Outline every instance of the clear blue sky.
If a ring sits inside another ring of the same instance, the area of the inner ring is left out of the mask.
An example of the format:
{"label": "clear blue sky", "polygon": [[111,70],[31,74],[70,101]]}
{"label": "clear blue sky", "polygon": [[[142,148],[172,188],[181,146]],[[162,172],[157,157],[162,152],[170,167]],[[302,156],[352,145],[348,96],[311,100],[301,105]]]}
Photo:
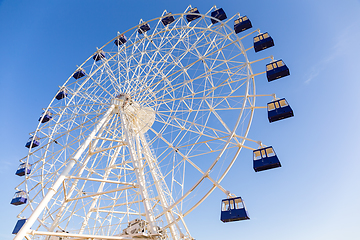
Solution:
{"label": "clear blue sky", "polygon": [[252,220],[225,224],[219,220],[220,201],[224,196],[220,191],[216,191],[186,219],[192,235],[198,240],[207,239],[238,239],[317,240],[360,239],[359,224],[360,204],[360,159],[359,155],[360,131],[359,125],[360,79],[358,72],[360,47],[360,0],[305,0],[301,1],[267,0],[236,1],[232,0],[212,1],[173,1],[73,0],[52,1],[0,0],[0,104],[1,114],[0,171],[1,185],[0,212],[0,238],[4,240],[12,239],[11,232],[17,220],[18,208],[9,204],[19,179],[14,175],[20,159],[26,155],[27,150],[24,146],[30,132],[35,130],[41,109],[47,106],[58,88],[85,59],[119,32],[125,31],[138,23],[140,18],[147,20],[160,16],[164,9],[175,13],[184,11],[189,4],[205,12],[215,4],[231,16],[238,12],[249,17],[254,27],[270,33],[274,37],[276,46],[268,53],[283,59],[290,68],[291,76],[268,84],[257,79],[259,92],[275,93],[280,97],[286,97],[295,112],[295,117],[269,125],[264,111],[257,112],[249,136],[275,148],[283,167],[279,169],[258,173],[252,170],[252,151],[245,150],[223,182],[224,186],[245,199]]}

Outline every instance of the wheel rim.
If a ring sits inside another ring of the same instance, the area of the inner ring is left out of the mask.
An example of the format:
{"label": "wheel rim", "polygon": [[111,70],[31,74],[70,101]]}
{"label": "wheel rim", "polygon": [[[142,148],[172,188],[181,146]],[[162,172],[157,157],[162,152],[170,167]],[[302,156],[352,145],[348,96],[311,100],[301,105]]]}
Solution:
{"label": "wheel rim", "polygon": [[[126,44],[118,46],[111,46],[114,39],[101,48],[105,53],[105,59],[96,62],[89,57],[81,66],[87,71],[87,76],[77,80],[70,77],[63,86],[68,92],[69,96],[59,101],[53,99],[47,109],[53,113],[53,119],[45,124],[39,124],[35,134],[41,137],[42,143],[40,148],[29,150],[27,161],[33,164],[33,171],[24,183],[29,196],[29,205],[20,214],[34,209],[65,166],[69,157],[73,155],[86,138],[116,97],[123,93],[129,94],[140,109],[155,113],[155,121],[140,137],[142,142],[148,143],[150,152],[154,156],[160,177],[169,196],[167,206],[157,203],[158,190],[154,185],[154,177],[149,169],[144,170],[147,187],[153,208],[157,226],[165,227],[163,236],[190,235],[182,218],[202,202],[214,188],[213,182],[204,180],[212,179],[219,183],[227,173],[240,151],[250,128],[255,100],[255,86],[251,68],[241,41],[226,24],[219,23],[210,27],[211,17],[204,15],[195,23],[187,23],[183,14],[174,14],[176,21],[167,27],[161,26],[161,17],[148,21],[151,26],[157,26],[148,34],[139,35],[136,27],[124,32],[130,35]],[[67,179],[63,190],[59,190],[41,216],[39,225],[54,225],[56,214],[60,213],[59,228],[78,233],[113,235],[120,234],[128,222],[137,218],[144,218],[143,207],[135,207],[139,202],[139,194],[130,189],[100,195],[86,201],[80,195],[89,195],[114,188],[110,182],[94,184],[84,179]],[[71,175],[87,178],[104,178],[110,181],[122,181],[137,183],[137,177],[123,169],[112,169],[107,172],[103,169],[129,162],[129,153],[126,146],[115,147],[125,138],[120,114],[113,114],[107,123],[107,129],[103,131],[93,143],[90,155],[85,153],[79,161],[79,165],[73,169]],[[67,194],[80,199],[64,204],[64,189]],[[171,210],[171,221],[165,215],[166,210]],[[193,196],[195,191],[201,192],[198,197]],[[81,225],[76,224],[77,218],[82,220]],[[140,110],[134,110],[134,115],[138,115]],[[107,154],[100,150],[108,148]],[[136,117],[144,122],[145,117]],[[231,122],[227,118],[236,116]],[[77,184],[72,190],[71,184]],[[111,210],[106,212],[104,206]],[[145,120],[145,126],[150,124]],[[214,159],[205,162],[204,159]],[[121,207],[126,205],[126,211]],[[175,232],[171,233],[171,226]],[[110,144],[108,138],[113,140]]]}

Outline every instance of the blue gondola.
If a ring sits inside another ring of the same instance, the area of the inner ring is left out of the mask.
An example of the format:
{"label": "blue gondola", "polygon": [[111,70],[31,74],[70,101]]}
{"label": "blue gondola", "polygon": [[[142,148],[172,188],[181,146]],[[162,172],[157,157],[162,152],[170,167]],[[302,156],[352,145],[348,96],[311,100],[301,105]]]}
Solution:
{"label": "blue gondola", "polygon": [[93,59],[96,61],[98,61],[104,58],[105,58],[105,54],[103,50],[100,50],[98,51],[94,54]]}
{"label": "blue gondola", "polygon": [[64,88],[60,89],[60,90],[57,94],[55,98],[58,100],[60,100],[66,97],[67,97],[68,93],[67,95],[67,90]]}
{"label": "blue gondola", "polygon": [[278,60],[266,65],[266,71],[268,82],[284,77],[290,75],[289,69],[282,60]]}
{"label": "blue gondola", "polygon": [[79,68],[73,75],[74,78],[77,79],[81,78],[86,75],[85,69],[84,71],[82,68]]}
{"label": "blue gondola", "polygon": [[30,148],[30,147],[33,148],[38,147],[40,144],[39,138],[37,136],[33,136],[29,138],[27,143],[26,143],[25,147]]}
{"label": "blue gondola", "polygon": [[234,25],[234,29],[236,34],[237,34],[246,30],[252,28],[252,26],[251,22],[247,16],[243,16],[243,17],[238,18],[240,19],[235,20]]}
{"label": "blue gondola", "polygon": [[228,222],[244,220],[250,219],[247,212],[245,205],[241,197],[236,197],[234,198],[230,198],[222,200],[221,221],[224,222]]}
{"label": "blue gondola", "polygon": [[269,103],[268,103],[267,107],[268,111],[268,118],[270,123],[273,122],[294,116],[293,110],[291,108],[285,99],[286,98],[281,98],[283,99],[276,100]]}
{"label": "blue gondola", "polygon": [[196,7],[191,9],[186,13],[190,13],[191,14],[187,14],[186,17],[187,21],[190,22],[197,19],[201,17],[201,16],[197,14],[200,14],[197,8]]}
{"label": "blue gondola", "polygon": [[256,173],[257,172],[262,171],[274,168],[281,167],[281,165],[272,147],[270,146],[271,147],[267,147],[259,149],[253,151],[254,157],[253,163],[253,167]]}
{"label": "blue gondola", "polygon": [[274,46],[274,42],[270,35],[266,32],[267,33],[259,34],[258,36],[254,37],[254,46],[255,52],[258,52],[267,48]]}
{"label": "blue gondola", "polygon": [[173,17],[171,14],[171,12],[170,12],[166,14],[164,18],[161,19],[162,22],[164,26],[168,26],[166,25],[170,24],[175,21],[174,15]]}
{"label": "blue gondola", "polygon": [[13,230],[12,234],[17,234],[25,223],[27,219],[21,219],[19,220],[18,220]]}
{"label": "blue gondola", "polygon": [[[211,17],[215,18],[221,21],[227,18],[227,17],[223,9],[221,8],[216,10],[212,12],[211,13]],[[211,19],[212,24],[216,24],[218,21],[214,19]]]}
{"label": "blue gondola", "polygon": [[43,113],[42,114],[38,120],[39,121],[41,121],[41,123],[45,123],[52,119],[52,113],[49,111],[47,111]]}
{"label": "blue gondola", "polygon": [[18,168],[15,174],[19,176],[24,176],[26,173],[27,175],[31,173],[31,164],[23,163],[21,163]]}
{"label": "blue gondola", "polygon": [[127,39],[126,38],[122,33],[114,42],[116,46],[119,46],[127,42]]}
{"label": "blue gondola", "polygon": [[26,193],[25,191],[19,191],[17,192],[16,192],[11,202],[12,205],[21,205],[26,203],[27,202]]}
{"label": "blue gondola", "polygon": [[150,30],[150,25],[148,23],[144,23],[146,24],[141,25],[138,30],[138,33],[141,34],[142,34]]}

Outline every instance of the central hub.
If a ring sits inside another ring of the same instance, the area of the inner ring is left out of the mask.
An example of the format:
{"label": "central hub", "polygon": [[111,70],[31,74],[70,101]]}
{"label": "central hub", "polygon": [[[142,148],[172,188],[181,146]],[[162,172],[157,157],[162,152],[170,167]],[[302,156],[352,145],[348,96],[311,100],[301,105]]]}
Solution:
{"label": "central hub", "polygon": [[136,133],[146,133],[153,124],[155,120],[155,111],[150,107],[141,105],[132,99],[131,95],[124,93],[120,93],[116,98],[112,99],[111,104],[114,104],[116,107],[116,113],[120,114],[124,114],[126,121],[127,127],[131,130]]}

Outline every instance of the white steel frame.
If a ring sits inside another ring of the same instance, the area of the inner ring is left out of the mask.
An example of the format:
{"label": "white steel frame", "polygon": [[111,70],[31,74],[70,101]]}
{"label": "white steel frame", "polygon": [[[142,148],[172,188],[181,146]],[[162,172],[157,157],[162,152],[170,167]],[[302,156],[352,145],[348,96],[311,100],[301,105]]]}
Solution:
{"label": "white steel frame", "polygon": [[[33,134],[39,136],[42,142],[38,149],[29,149],[29,155],[20,161],[33,164],[33,171],[15,188],[27,190],[29,202],[19,214],[20,218],[30,214],[25,224],[13,240],[30,239],[43,236],[71,237],[77,239],[192,239],[184,218],[218,188],[228,196],[234,196],[220,184],[238,157],[242,148],[254,150],[252,146],[245,146],[246,141],[263,147],[261,141],[255,141],[247,137],[255,109],[264,107],[255,106],[255,96],[276,98],[274,94],[255,95],[255,77],[265,72],[253,73],[251,65],[271,57],[249,62],[246,52],[253,47],[245,48],[241,41],[260,30],[238,37],[227,24],[239,14],[212,26],[210,14],[217,6],[212,7],[206,14],[199,14],[199,19],[189,23],[184,19],[190,6],[183,13],[171,15],[176,18],[175,22],[167,26],[162,26],[161,19],[168,11],[163,12],[162,17],[144,22],[122,33],[129,38],[126,44],[111,48],[112,40],[97,51],[105,51],[106,58],[95,63],[90,56],[79,68],[86,69],[87,75],[77,81],[70,77],[61,88],[68,90],[68,96],[60,101],[53,99],[45,110],[53,113],[53,119],[48,123],[39,125]],[[147,225],[142,231],[130,235],[123,232],[127,224],[137,218],[145,220]],[[153,30],[142,34],[137,33],[138,26],[148,22]],[[127,110],[130,102],[121,101],[116,97],[124,93],[133,99],[131,110]],[[149,109],[156,115],[154,123],[149,124]],[[202,194],[196,194],[201,188]],[[197,174],[197,179],[190,178]]]}

